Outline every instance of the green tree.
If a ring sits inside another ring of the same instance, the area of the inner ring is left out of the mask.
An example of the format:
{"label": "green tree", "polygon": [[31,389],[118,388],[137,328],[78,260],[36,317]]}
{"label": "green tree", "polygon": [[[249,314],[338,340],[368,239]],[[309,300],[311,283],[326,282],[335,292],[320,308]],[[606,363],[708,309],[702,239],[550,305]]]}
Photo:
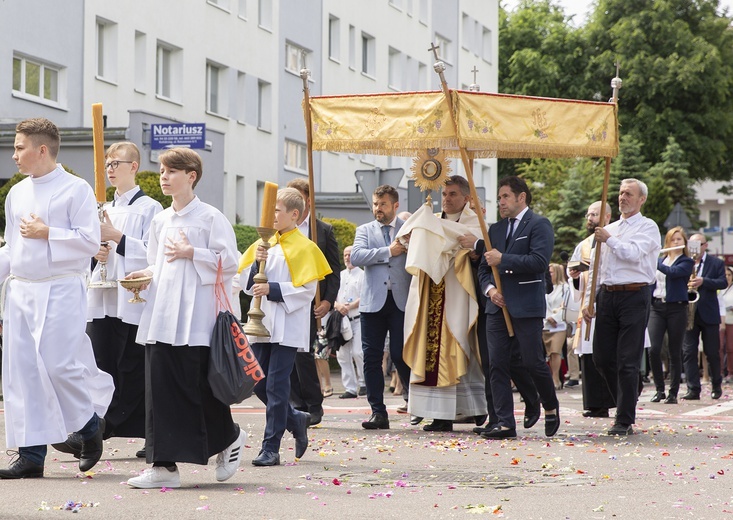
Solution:
{"label": "green tree", "polygon": [[620,92],[619,122],[622,133],[636,138],[642,146],[642,154],[647,161],[655,162],[666,146],[668,137],[673,135],[682,148],[689,163],[689,172],[692,179],[730,179],[733,162],[733,91],[731,87],[733,75],[733,31],[729,29],[730,19],[717,15],[718,0],[598,0],[598,4],[585,29],[585,37],[591,54],[585,80],[588,85],[607,85],[616,61],[620,62],[623,87]]}
{"label": "green tree", "polygon": [[[607,201],[611,206],[613,211],[612,218],[612,222],[618,215],[618,206],[617,201],[621,180],[628,178],[635,178],[644,182],[647,182],[647,175],[650,165],[644,158],[642,149],[643,147],[642,143],[633,136],[623,135],[620,140],[619,149],[619,155],[611,161],[610,178]],[[593,194],[593,200],[602,200],[603,177],[601,173],[601,180]],[[604,165],[605,170],[605,160]]]}
{"label": "green tree", "polygon": [[[160,175],[158,172],[150,171],[140,171],[136,176],[136,183],[138,184],[145,194],[158,201],[165,208],[170,207],[172,200],[171,196],[164,195],[160,187],[159,180]],[[113,186],[109,186],[106,191],[106,197],[108,201],[114,200],[114,193],[116,188]]]}

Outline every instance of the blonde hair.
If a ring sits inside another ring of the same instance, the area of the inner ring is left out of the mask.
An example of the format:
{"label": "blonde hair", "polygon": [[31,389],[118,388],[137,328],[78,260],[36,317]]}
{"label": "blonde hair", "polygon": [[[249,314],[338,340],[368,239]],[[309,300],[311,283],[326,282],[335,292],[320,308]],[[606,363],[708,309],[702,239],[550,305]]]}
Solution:
{"label": "blonde hair", "polygon": [[124,141],[115,143],[108,147],[105,157],[109,157],[112,155],[119,155],[123,157],[127,160],[130,160],[140,164],[140,153],[138,147],[132,142]]}
{"label": "blonde hair", "polygon": [[554,285],[559,285],[567,281],[565,274],[565,270],[562,265],[555,263],[550,263],[549,266],[551,272],[555,274],[555,281]]}
{"label": "blonde hair", "polygon": [[685,232],[684,228],[680,226],[676,226],[668,230],[666,234],[664,243],[666,248],[671,246],[671,242],[673,237],[675,233],[680,233],[683,239],[684,244],[684,248],[682,251],[683,255],[689,256],[688,245],[688,239]]}
{"label": "blonde hair", "polygon": [[303,214],[305,207],[305,202],[301,193],[296,188],[286,187],[278,190],[276,200],[282,203],[288,213],[292,211],[296,208],[301,216]]}

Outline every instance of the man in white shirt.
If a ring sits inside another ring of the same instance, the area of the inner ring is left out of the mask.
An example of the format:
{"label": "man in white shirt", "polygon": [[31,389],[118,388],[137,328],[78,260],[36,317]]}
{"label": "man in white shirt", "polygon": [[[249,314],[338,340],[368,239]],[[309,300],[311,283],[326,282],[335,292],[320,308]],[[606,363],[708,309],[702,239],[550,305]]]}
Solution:
{"label": "man in white shirt", "polygon": [[[363,355],[361,339],[361,327],[359,310],[360,294],[364,278],[364,270],[351,264],[351,257],[352,245],[344,248],[343,256],[346,267],[340,274],[340,283],[339,292],[334,307],[339,316],[348,318],[352,333],[352,339],[341,346],[337,352],[337,359],[341,368],[342,382],[346,391],[339,397],[343,399],[355,398],[359,395],[366,395],[366,389],[364,385],[363,360]],[[336,319],[335,315],[330,319]]]}
{"label": "man in white shirt", "polygon": [[621,219],[605,227],[597,227],[594,233],[596,241],[601,243],[601,256],[598,280],[596,309],[583,308],[583,317],[588,324],[596,316],[595,332],[593,340],[593,352],[594,362],[616,400],[616,415],[614,424],[608,431],[608,435],[628,435],[634,433],[631,426],[635,421],[635,411],[639,390],[640,365],[643,352],[645,332],[650,310],[651,298],[661,240],[659,229],[655,222],[639,213],[647,198],[648,188],[644,183],[636,179],[623,179],[619,191],[619,207]]}

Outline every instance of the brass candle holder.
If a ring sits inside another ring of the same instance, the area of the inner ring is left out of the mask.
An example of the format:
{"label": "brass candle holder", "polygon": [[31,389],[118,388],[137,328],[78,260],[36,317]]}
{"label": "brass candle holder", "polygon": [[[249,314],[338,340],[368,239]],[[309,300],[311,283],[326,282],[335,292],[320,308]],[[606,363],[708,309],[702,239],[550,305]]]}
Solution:
{"label": "brass candle holder", "polygon": [[[114,288],[118,285],[116,280],[107,280],[107,261],[103,262],[99,262],[100,268],[100,280],[89,283],[89,289],[101,289]],[[98,202],[98,214],[100,222],[104,222],[104,202]],[[107,241],[100,243],[104,246],[108,246],[108,242]]]}
{"label": "brass candle holder", "polygon": [[[262,322],[265,314],[261,309],[261,297],[254,297],[251,307],[247,314],[248,320],[243,329],[244,333],[248,335],[260,337],[270,337],[271,335]],[[270,248],[269,240],[276,232],[275,228],[263,227],[257,227],[256,229],[262,241],[262,247],[266,249]],[[253,278],[255,283],[267,283],[268,280],[264,272],[266,262],[260,262],[258,272]]]}

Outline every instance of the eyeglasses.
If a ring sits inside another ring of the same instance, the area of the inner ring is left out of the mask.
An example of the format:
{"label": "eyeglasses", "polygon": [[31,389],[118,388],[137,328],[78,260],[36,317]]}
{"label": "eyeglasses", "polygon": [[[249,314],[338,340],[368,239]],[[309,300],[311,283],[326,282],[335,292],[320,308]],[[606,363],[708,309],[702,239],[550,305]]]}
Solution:
{"label": "eyeglasses", "polygon": [[126,163],[130,164],[134,162],[134,161],[115,160],[104,164],[105,170],[107,170],[111,168],[113,171],[116,170],[121,163]]}

